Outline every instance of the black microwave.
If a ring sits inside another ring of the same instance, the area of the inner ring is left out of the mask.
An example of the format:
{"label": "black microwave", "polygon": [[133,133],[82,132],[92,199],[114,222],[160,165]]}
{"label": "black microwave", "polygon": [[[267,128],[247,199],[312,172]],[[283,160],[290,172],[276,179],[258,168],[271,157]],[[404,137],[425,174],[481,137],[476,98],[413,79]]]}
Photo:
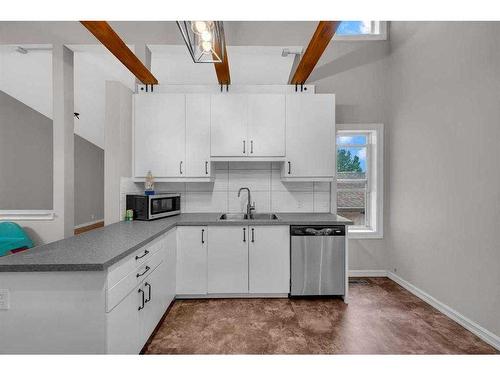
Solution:
{"label": "black microwave", "polygon": [[175,215],[180,214],[180,194],[160,194],[156,195],[126,195],[126,209],[129,210],[129,209],[133,210],[133,216],[134,220],[152,220]]}

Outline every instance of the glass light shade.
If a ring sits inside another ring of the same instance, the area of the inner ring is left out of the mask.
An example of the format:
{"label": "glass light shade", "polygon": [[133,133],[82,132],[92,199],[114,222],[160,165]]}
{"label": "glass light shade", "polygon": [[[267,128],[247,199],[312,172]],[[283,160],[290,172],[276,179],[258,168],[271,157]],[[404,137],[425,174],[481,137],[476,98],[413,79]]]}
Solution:
{"label": "glass light shade", "polygon": [[177,21],[177,24],[180,30],[189,52],[192,58],[194,63],[221,63],[224,58],[225,45],[223,25],[223,21]]}

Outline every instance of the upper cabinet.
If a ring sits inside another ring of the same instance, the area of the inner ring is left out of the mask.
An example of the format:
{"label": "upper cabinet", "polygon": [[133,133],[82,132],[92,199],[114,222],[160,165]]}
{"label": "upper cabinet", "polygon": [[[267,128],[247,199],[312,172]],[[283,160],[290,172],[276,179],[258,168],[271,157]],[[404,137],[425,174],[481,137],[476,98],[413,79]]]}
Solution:
{"label": "upper cabinet", "polygon": [[254,95],[248,95],[248,128],[249,156],[260,156],[264,157],[271,156],[285,157],[285,95],[267,94],[256,94]]}
{"label": "upper cabinet", "polygon": [[209,177],[211,174],[210,151],[210,103],[211,99],[209,94],[188,94],[186,97],[186,167],[185,169],[187,177]]}
{"label": "upper cabinet", "polygon": [[134,177],[145,177],[150,169],[154,177],[181,177],[185,171],[185,94],[151,94],[149,95],[134,95]]}
{"label": "upper cabinet", "polygon": [[212,95],[211,114],[211,156],[236,157],[246,156],[247,150],[247,95],[230,94],[226,95]]}
{"label": "upper cabinet", "polygon": [[332,181],[335,174],[335,94],[315,94],[313,95],[287,95],[286,100],[286,159],[282,169],[282,179],[294,181],[306,180],[311,181]]}
{"label": "upper cabinet", "polygon": [[150,169],[154,177],[180,180],[191,178],[199,180],[201,178],[208,180],[211,176],[210,153],[210,95],[198,94],[136,94],[134,98],[134,177],[141,178],[145,177]]}
{"label": "upper cabinet", "polygon": [[170,94],[144,93],[134,95],[134,177],[142,180],[150,169],[153,176],[165,181],[212,181],[211,162],[225,160],[283,161],[281,175],[283,181],[333,181],[335,173],[335,94],[232,94],[228,93],[214,94]]}
{"label": "upper cabinet", "polygon": [[222,94],[212,96],[211,115],[211,156],[220,158],[229,157],[246,157],[263,158],[284,157],[285,153],[285,95],[279,94]]}

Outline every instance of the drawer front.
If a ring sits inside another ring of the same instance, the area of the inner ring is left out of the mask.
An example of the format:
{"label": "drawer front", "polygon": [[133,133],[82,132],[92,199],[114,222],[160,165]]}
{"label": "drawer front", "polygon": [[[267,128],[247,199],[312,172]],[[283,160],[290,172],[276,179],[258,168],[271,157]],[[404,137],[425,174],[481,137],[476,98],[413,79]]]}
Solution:
{"label": "drawer front", "polygon": [[156,251],[132,271],[111,288],[107,290],[107,312],[111,311],[120,301],[126,297],[129,292],[153,272],[161,263],[164,257],[163,251]]}
{"label": "drawer front", "polygon": [[161,239],[164,237],[159,237],[148,244],[142,247],[130,255],[111,267],[108,272],[107,283],[108,290],[112,288],[117,284],[125,277],[137,268],[143,264],[155,253],[161,249]]}

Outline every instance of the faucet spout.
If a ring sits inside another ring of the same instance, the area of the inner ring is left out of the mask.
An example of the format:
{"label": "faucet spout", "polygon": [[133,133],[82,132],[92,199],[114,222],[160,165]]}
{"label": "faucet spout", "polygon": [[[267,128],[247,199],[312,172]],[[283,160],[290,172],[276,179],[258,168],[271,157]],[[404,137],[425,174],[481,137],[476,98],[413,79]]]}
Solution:
{"label": "faucet spout", "polygon": [[252,210],[255,210],[255,205],[251,203],[251,193],[249,188],[247,187],[243,187],[239,189],[238,193],[238,197],[240,197],[242,189],[247,191],[248,199],[246,213],[249,218]]}

